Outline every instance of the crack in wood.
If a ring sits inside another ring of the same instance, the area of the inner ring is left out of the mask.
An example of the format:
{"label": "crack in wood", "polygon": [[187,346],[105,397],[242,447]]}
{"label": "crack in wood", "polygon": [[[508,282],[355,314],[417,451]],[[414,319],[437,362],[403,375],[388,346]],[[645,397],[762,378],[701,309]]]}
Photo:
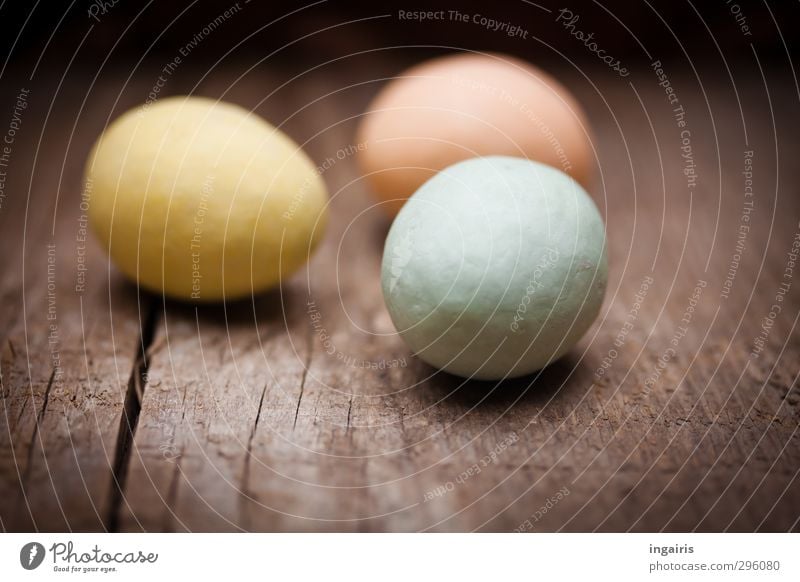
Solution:
{"label": "crack in wood", "polygon": [[175,461],[175,467],[172,474],[166,498],[167,507],[162,528],[163,532],[170,532],[174,531],[172,527],[172,518],[177,497],[178,489],[178,480],[181,475],[181,469],[180,464],[184,451],[183,447]]}
{"label": "crack in wood", "polygon": [[27,483],[30,474],[33,457],[33,453],[36,439],[39,434],[40,426],[43,421],[49,402],[50,394],[57,370],[55,367],[52,371],[48,381],[43,399],[42,407],[39,411],[36,417],[36,422],[28,445],[27,458],[27,464],[23,475],[22,482],[23,486]]}
{"label": "crack in wood", "polygon": [[[46,387],[43,399],[42,407],[36,415],[36,420],[28,445],[25,469],[20,479],[19,495],[22,499],[22,502],[17,504],[17,515],[15,521],[19,522],[19,513],[26,508],[33,524],[34,529],[38,529],[26,494],[26,487],[29,481],[32,468],[35,444],[37,437],[40,433],[40,426],[43,421],[49,403],[49,399],[57,368],[53,368]],[[35,403],[35,399],[31,396],[31,402]],[[44,454],[44,448],[42,444],[42,454]]]}
{"label": "crack in wood", "polygon": [[[262,411],[265,395],[269,384],[265,384],[261,394],[257,411],[254,422],[249,435],[244,463],[242,478],[240,485],[241,500],[240,509],[241,518],[243,523],[247,520],[247,513],[244,509],[248,499],[252,500],[249,489],[250,467],[250,461],[252,453],[252,445]],[[249,530],[249,525],[245,524],[244,530]]]}
{"label": "crack in wood", "polygon": [[[185,446],[181,446],[179,453],[174,459],[175,463],[166,498],[166,503],[162,525],[162,531],[167,532],[173,532],[172,522],[173,522],[175,504],[177,500],[178,490],[178,477],[182,474],[180,465],[185,451]],[[175,436],[179,427],[183,425],[186,415],[186,406],[187,386],[184,384],[181,405],[182,409],[180,423],[174,429],[170,442],[170,448],[175,447]],[[152,344],[149,352],[151,357],[160,347],[164,340],[163,335],[160,339]]]}
{"label": "crack in wood", "polygon": [[149,349],[153,342],[158,322],[158,312],[155,301],[150,301],[142,327],[137,353],[129,381],[121,416],[112,469],[108,510],[105,521],[106,530],[113,532],[119,531],[120,510],[123,502],[130,457],[147,382],[148,360]]}
{"label": "crack in wood", "polygon": [[312,357],[313,345],[313,333],[310,324],[308,328],[307,351],[307,355],[301,379],[300,392],[297,403],[293,426],[293,431],[296,427],[300,408],[303,396],[305,384]]}
{"label": "crack in wood", "polygon": [[[15,429],[19,426],[22,421],[23,417],[25,414],[29,398],[27,394],[26,394],[23,399],[22,403],[21,403],[19,412],[14,423],[13,428]],[[10,390],[8,395],[10,398]]]}

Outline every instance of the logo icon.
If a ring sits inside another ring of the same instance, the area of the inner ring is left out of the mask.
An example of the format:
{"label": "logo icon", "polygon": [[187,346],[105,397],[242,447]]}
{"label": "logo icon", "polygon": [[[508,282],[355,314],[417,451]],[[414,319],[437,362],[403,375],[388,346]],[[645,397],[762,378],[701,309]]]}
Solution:
{"label": "logo icon", "polygon": [[40,566],[45,557],[45,549],[42,544],[35,542],[29,542],[23,546],[20,552],[20,562],[23,568],[27,570],[33,570]]}

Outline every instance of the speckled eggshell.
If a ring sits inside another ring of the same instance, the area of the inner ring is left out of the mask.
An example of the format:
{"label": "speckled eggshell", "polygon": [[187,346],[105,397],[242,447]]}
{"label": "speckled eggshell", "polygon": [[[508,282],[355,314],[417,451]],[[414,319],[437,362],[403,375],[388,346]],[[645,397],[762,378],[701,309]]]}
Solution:
{"label": "speckled eggshell", "polygon": [[600,310],[607,282],[607,262],[604,223],[592,199],[576,181],[553,167],[520,158],[495,156],[461,161],[431,178],[411,197],[395,219],[385,245],[382,267],[382,286],[386,305],[399,334],[419,357],[435,367],[460,376],[491,380],[527,375],[551,363],[571,349],[592,324]]}
{"label": "speckled eggshell", "polygon": [[534,65],[508,55],[462,53],[431,59],[403,72],[384,86],[369,106],[360,123],[357,139],[362,146],[358,155],[360,167],[374,194],[390,214],[396,213],[408,197],[437,172],[459,161],[479,156],[500,155],[523,157],[557,167],[588,187],[593,172],[594,159],[585,116],[577,100],[561,83]]}

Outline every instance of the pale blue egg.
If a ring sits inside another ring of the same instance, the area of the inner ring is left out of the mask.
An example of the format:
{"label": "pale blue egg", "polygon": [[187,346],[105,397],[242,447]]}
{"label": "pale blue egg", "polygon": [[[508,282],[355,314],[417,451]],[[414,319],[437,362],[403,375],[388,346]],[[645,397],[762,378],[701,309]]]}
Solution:
{"label": "pale blue egg", "polygon": [[558,169],[525,159],[499,156],[469,159],[446,168],[420,187],[404,206],[390,229],[383,254],[382,285],[386,305],[399,334],[419,357],[435,367],[460,376],[481,379],[498,379],[528,374],[546,366],[569,351],[590,327],[600,311],[607,282],[606,238],[603,221],[592,199],[578,183]]}

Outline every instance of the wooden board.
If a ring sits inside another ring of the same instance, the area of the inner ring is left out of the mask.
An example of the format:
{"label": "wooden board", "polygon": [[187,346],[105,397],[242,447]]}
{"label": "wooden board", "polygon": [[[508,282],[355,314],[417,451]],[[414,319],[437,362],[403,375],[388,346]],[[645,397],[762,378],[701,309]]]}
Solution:
{"label": "wooden board", "polygon": [[[314,71],[281,88],[282,70],[214,69],[194,91],[251,106],[301,143],[317,163],[335,159],[323,175],[331,194],[331,222],[324,243],[307,268],[273,292],[236,304],[196,307],[138,294],[108,263],[94,241],[87,242],[89,271],[85,292],[74,292],[82,160],[109,115],[137,102],[149,83],[145,74],[126,87],[121,79],[107,79],[91,93],[91,108],[74,124],[83,97],[78,80],[45,125],[40,123],[54,87],[43,86],[16,152],[15,199],[1,211],[3,247],[17,249],[1,267],[2,412],[0,419],[0,514],[4,530],[241,531],[512,531],[797,530],[800,505],[797,373],[800,284],[784,276],[788,251],[799,229],[797,138],[786,119],[800,98],[791,77],[744,67],[733,80],[711,70],[701,84],[678,65],[666,68],[685,110],[698,184],[688,188],[679,126],[653,71],[640,70],[624,81],[601,70],[562,74],[589,111],[601,173],[593,193],[607,222],[612,274],[604,307],[596,325],[566,358],[532,377],[501,383],[469,382],[437,372],[412,356],[394,331],[381,299],[379,277],[382,242],[389,225],[361,180],[352,156],[356,119],[379,84],[358,82],[361,68],[350,63]],[[56,241],[59,376],[48,340],[47,244]],[[760,354],[751,353],[783,282],[792,282]],[[745,151],[753,151],[753,209],[743,223]],[[399,67],[383,59],[370,64],[374,79]],[[741,254],[736,248],[742,223],[749,226]],[[176,82],[169,91],[192,89]]]}

